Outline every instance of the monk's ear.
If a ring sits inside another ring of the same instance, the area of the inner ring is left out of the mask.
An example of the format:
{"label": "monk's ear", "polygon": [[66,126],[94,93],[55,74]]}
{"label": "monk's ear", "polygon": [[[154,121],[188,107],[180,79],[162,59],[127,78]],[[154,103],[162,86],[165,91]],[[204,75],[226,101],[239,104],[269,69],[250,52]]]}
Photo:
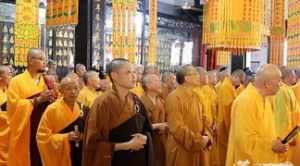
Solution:
{"label": "monk's ear", "polygon": [[111,72],[111,74],[110,74],[112,79],[115,80],[118,76],[116,72]]}

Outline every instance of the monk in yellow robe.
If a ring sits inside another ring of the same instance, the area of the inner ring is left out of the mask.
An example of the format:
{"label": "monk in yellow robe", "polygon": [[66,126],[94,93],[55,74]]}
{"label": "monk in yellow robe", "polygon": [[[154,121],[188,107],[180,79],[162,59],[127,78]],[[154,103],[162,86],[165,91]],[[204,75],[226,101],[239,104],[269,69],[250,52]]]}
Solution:
{"label": "monk in yellow robe", "polygon": [[144,68],[142,65],[135,65],[135,69],[137,77],[136,84],[136,86],[132,89],[130,91],[139,97],[141,97],[143,95],[144,91],[141,84],[143,78]]}
{"label": "monk in yellow robe", "polygon": [[161,84],[160,79],[157,75],[151,74],[144,76],[143,81],[143,85],[145,92],[143,96],[142,95],[141,100],[147,112],[149,118],[152,123],[152,124],[154,131],[153,141],[154,155],[154,165],[157,166],[165,166],[166,164],[165,158],[166,152],[165,143],[166,145],[167,132],[167,128],[166,117],[164,107],[164,102],[162,98],[160,96],[161,88]]}
{"label": "monk in yellow robe", "polygon": [[94,71],[87,71],[89,72],[85,73],[83,78],[85,83],[85,86],[81,90],[78,97],[77,101],[81,104],[90,109],[92,106],[94,101],[98,96],[102,94],[100,90],[99,92],[100,84],[100,79],[98,73]]}
{"label": "monk in yellow robe", "polygon": [[60,90],[62,97],[52,104],[48,106],[44,114],[43,115],[39,125],[36,138],[41,156],[43,166],[81,166],[82,146],[82,135],[84,128],[85,123],[79,106],[76,101],[79,93],[80,88],[78,80],[73,79],[68,77],[64,77],[60,84]]}
{"label": "monk in yellow robe", "polygon": [[[296,155],[300,153],[300,135],[298,134],[295,139],[296,141],[295,140],[296,144],[295,147],[292,147],[292,153],[291,162],[296,166],[300,165],[300,161],[298,155]],[[298,104],[299,106],[300,100],[300,83],[298,80],[298,83],[292,87],[293,90]],[[300,118],[296,115],[294,115],[293,119],[294,123],[299,124],[300,122]]]}
{"label": "monk in yellow robe", "polygon": [[226,154],[227,150],[228,138],[230,126],[230,122],[231,106],[237,95],[236,88],[236,87],[240,86],[242,81],[245,77],[245,73],[241,70],[237,69],[239,70],[234,71],[230,77],[226,77],[222,83],[217,91],[218,99],[217,98],[218,112],[217,126],[218,128],[218,143],[220,164],[225,166]]}
{"label": "monk in yellow robe", "polygon": [[168,72],[167,72],[163,74],[162,79],[162,88],[161,97],[165,100],[168,95],[173,91],[174,91],[177,85],[176,78],[175,74]]}
{"label": "monk in yellow robe", "polygon": [[46,107],[55,97],[53,90],[49,90],[41,73],[45,67],[45,61],[46,57],[42,50],[36,49],[30,49],[28,53],[27,60],[28,64],[27,69],[24,73],[18,75],[13,78],[7,90],[7,96],[8,100],[7,103],[8,117],[10,128],[10,141],[9,145],[8,166],[28,166],[41,165],[41,162],[37,146],[35,139],[38,124],[43,112]]}
{"label": "monk in yellow robe", "polygon": [[118,58],[111,61],[108,66],[108,73],[114,88],[96,99],[91,110],[89,112],[85,130],[84,141],[84,145],[83,162],[84,166],[122,166],[126,165],[135,166],[154,166],[153,161],[153,154],[152,137],[153,131],[145,109],[139,97],[128,91],[135,86],[136,76],[132,65],[125,59]]}
{"label": "monk in yellow robe", "polygon": [[6,66],[0,66],[0,127],[0,165],[3,166],[7,166],[8,151],[9,135],[9,127],[7,117],[6,102],[7,100],[6,89],[9,84],[10,79],[11,75],[10,69]]}
{"label": "monk in yellow robe", "polygon": [[[291,86],[296,83],[296,78],[295,71],[293,70],[282,67],[281,69],[282,77],[282,82],[279,90],[275,96],[273,98],[273,109],[275,120],[275,127],[277,135],[279,138],[284,139],[293,128],[300,122],[299,120],[299,116],[300,112],[298,103],[293,90]],[[282,162],[291,161],[292,156],[294,155],[293,152],[295,150],[294,143],[295,145],[295,140],[294,140],[290,143],[291,147],[287,153],[280,155],[280,159]],[[297,120],[294,118],[298,118],[298,122],[294,120]],[[299,154],[295,154],[296,157]]]}
{"label": "monk in yellow robe", "polygon": [[229,71],[228,73],[227,67],[224,67],[220,68],[217,74],[217,82],[215,86],[217,91],[218,91],[221,84],[225,79],[225,78],[229,76]]}
{"label": "monk in yellow robe", "polygon": [[85,65],[81,64],[76,64],[75,68],[75,72],[79,78],[80,89],[81,89],[83,88],[85,84],[84,85],[84,80],[83,78],[85,73],[87,72],[86,67]]}
{"label": "monk in yellow robe", "polygon": [[239,161],[249,161],[251,165],[268,163],[279,163],[278,155],[287,151],[289,146],[282,144],[280,139],[277,138],[273,113],[271,103],[269,96],[275,95],[279,89],[281,73],[279,69],[274,65],[268,64],[262,66],[257,72],[255,80],[253,84],[249,84],[245,91],[240,95],[237,98],[234,102],[232,108],[232,118],[229,140],[229,144],[226,163],[226,166],[232,166]]}
{"label": "monk in yellow robe", "polygon": [[192,65],[184,65],[177,73],[177,80],[180,85],[176,89],[175,91],[168,96],[165,104],[165,108],[167,113],[167,120],[170,132],[168,137],[167,144],[167,152],[166,159],[167,163],[166,166],[199,166],[203,165],[201,160],[201,156],[204,150],[206,150],[210,147],[211,143],[211,137],[209,131],[205,127],[205,123],[203,119],[203,107],[199,101],[198,95],[194,92],[194,88],[199,84],[199,74],[196,70]]}

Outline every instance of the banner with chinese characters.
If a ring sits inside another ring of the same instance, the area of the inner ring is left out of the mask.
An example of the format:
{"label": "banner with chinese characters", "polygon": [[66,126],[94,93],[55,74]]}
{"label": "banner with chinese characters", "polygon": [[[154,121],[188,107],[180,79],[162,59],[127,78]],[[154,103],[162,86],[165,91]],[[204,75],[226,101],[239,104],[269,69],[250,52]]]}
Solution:
{"label": "banner with chinese characters", "polygon": [[255,0],[251,1],[247,0],[209,0],[205,6],[204,13],[204,20],[203,24],[204,28],[204,43],[208,45],[208,48],[212,48],[220,50],[234,51],[238,54],[245,52],[245,51],[256,50],[261,48],[264,32],[264,12],[265,8],[264,4],[265,0]]}
{"label": "banner with chinese characters", "polygon": [[46,23],[47,27],[51,26],[66,25],[78,24],[78,14],[79,0],[47,0],[47,4]]}
{"label": "banner with chinese characters", "polygon": [[39,14],[38,16],[39,10],[39,0],[17,0],[16,3],[16,10],[15,31],[15,54],[14,61],[16,66],[21,67],[27,66],[27,53],[30,48],[35,48],[39,47],[39,27],[38,20]]}
{"label": "banner with chinese characters", "polygon": [[283,63],[284,46],[285,34],[285,0],[273,0],[272,3],[272,14],[271,27],[270,46],[270,58],[269,62],[272,64],[280,65],[280,67]]}
{"label": "banner with chinese characters", "polygon": [[92,8],[93,6],[92,13],[92,67],[99,70],[100,69],[100,65],[104,63],[103,61],[104,59],[104,25],[105,19],[104,21],[105,15],[105,0],[93,0],[93,3]]}
{"label": "banner with chinese characters", "polygon": [[137,0],[113,0],[112,3],[113,26],[112,29],[112,50],[113,58],[120,58],[118,57],[126,58],[131,62],[135,62],[136,60],[136,29],[135,18],[137,10]]}
{"label": "banner with chinese characters", "polygon": [[156,63],[157,55],[157,0],[149,0],[149,48],[148,59],[148,63],[153,65],[154,64]]}
{"label": "banner with chinese characters", "polygon": [[287,31],[288,43],[288,67],[291,68],[299,68],[300,64],[300,1],[298,0],[289,0],[288,13],[288,27]]}

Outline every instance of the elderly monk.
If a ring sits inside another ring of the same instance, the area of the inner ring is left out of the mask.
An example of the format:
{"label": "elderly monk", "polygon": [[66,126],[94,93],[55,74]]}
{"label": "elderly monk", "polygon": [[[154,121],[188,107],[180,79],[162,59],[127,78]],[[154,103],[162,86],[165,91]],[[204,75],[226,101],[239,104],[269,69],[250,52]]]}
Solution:
{"label": "elderly monk", "polygon": [[155,65],[150,65],[146,66],[146,67],[144,71],[144,75],[150,74],[154,74],[160,77],[160,73],[158,69]]}
{"label": "elderly monk", "polygon": [[[296,82],[296,78],[295,71],[284,67],[282,67],[281,70],[282,76],[282,80],[280,88],[276,95],[273,98],[273,109],[275,120],[275,127],[277,135],[279,138],[284,139],[288,134],[299,122],[299,114],[300,112],[298,103],[292,88],[291,86]],[[289,161],[291,160],[293,148],[295,146],[291,146],[291,147],[288,152],[288,153],[280,155],[280,159],[282,162]],[[294,145],[295,143],[294,141],[290,143],[290,145]]]}
{"label": "elderly monk", "polygon": [[41,156],[43,166],[81,166],[82,146],[82,134],[84,127],[84,121],[82,117],[82,113],[79,106],[76,101],[79,93],[79,81],[70,77],[66,77],[61,80],[60,86],[60,92],[62,97],[52,104],[48,106],[44,114],[43,115],[39,125],[36,138]]}
{"label": "elderly monk", "polygon": [[200,157],[203,151],[209,148],[211,141],[209,132],[205,129],[205,125],[203,119],[203,107],[199,101],[197,94],[193,90],[199,83],[199,74],[196,70],[192,65],[185,65],[176,73],[177,81],[180,85],[176,89],[175,91],[168,96],[165,105],[166,111],[168,115],[167,120],[170,132],[168,137],[167,144],[167,152],[166,156],[167,166],[200,166],[201,162]]}
{"label": "elderly monk", "polygon": [[154,165],[157,166],[164,166],[166,165],[165,158],[166,151],[165,146],[167,133],[166,128],[167,130],[166,115],[165,117],[164,102],[163,100],[160,96],[161,88],[161,84],[160,80],[158,76],[154,74],[149,74],[144,77],[143,80],[142,84],[145,91],[144,95],[141,98],[141,100],[144,105],[147,112],[149,118],[152,123],[152,124],[154,131],[153,141],[155,160]]}
{"label": "elderly monk", "polygon": [[236,88],[240,86],[245,76],[245,74],[242,70],[238,69],[239,70],[234,71],[230,77],[226,77],[219,87],[217,91],[218,99],[217,97],[218,113],[217,118],[218,142],[219,160],[221,165],[225,165],[226,156],[228,140],[230,125],[231,106],[237,95]]}
{"label": "elderly monk", "polygon": [[85,87],[84,86],[84,82],[83,77],[84,75],[87,71],[85,65],[81,64],[76,64],[75,69],[75,73],[78,75],[79,79],[80,83],[79,81],[80,87],[81,88]]}
{"label": "elderly monk", "polygon": [[164,100],[165,100],[168,95],[173,91],[174,91],[177,85],[176,78],[175,74],[169,72],[165,72],[162,77],[162,90],[161,95]]}
{"label": "elderly monk", "polygon": [[84,106],[90,109],[91,108],[94,101],[98,96],[102,94],[99,90],[100,86],[100,79],[98,73],[94,71],[89,71],[85,73],[83,77],[85,85],[80,91],[77,101]]}
{"label": "elderly monk", "polygon": [[153,161],[152,132],[151,122],[149,120],[143,105],[137,96],[129,92],[135,85],[136,75],[132,65],[126,59],[119,58],[110,62],[108,66],[108,72],[113,84],[113,89],[96,99],[91,110],[88,115],[88,119],[86,129],[84,145],[84,160],[83,162],[85,166],[121,166],[125,165],[136,166],[154,166]]}
{"label": "elderly monk", "polygon": [[8,165],[13,166],[40,166],[41,162],[35,138],[38,125],[41,117],[44,111],[49,103],[54,100],[54,90],[48,90],[52,88],[47,85],[48,81],[44,78],[42,74],[45,69],[45,61],[46,57],[43,51],[39,49],[30,49],[27,56],[27,60],[28,66],[24,73],[18,75],[13,78],[7,91],[8,103],[8,113],[10,128],[10,137],[9,152]]}
{"label": "elderly monk", "polygon": [[143,77],[144,67],[141,65],[135,65],[136,76],[137,76],[136,86],[132,89],[130,91],[139,97],[141,97],[143,95],[144,91],[141,84]]}
{"label": "elderly monk", "polygon": [[6,90],[9,84],[11,73],[9,67],[2,65],[0,67],[0,106],[1,104],[0,111],[0,156],[0,165],[2,166],[6,166],[7,164],[8,153],[9,133],[9,127],[7,119],[6,104],[7,99]]}
{"label": "elderly monk", "polygon": [[233,104],[232,109],[232,120],[229,139],[229,144],[226,163],[226,166],[231,166],[240,161],[249,160],[251,165],[266,163],[278,163],[278,154],[286,152],[288,149],[288,145],[283,145],[276,135],[274,120],[272,110],[271,102],[268,97],[276,94],[279,89],[280,83],[281,71],[274,65],[268,64],[262,66],[257,72],[255,80],[253,84],[249,84],[245,91],[240,95],[238,97]]}

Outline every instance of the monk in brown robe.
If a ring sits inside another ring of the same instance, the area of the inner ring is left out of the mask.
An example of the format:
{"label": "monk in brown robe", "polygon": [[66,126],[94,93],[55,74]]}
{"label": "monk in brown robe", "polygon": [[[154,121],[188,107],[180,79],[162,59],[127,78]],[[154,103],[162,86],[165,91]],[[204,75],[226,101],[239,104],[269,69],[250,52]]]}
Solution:
{"label": "monk in brown robe", "polygon": [[168,96],[166,101],[165,108],[168,115],[167,120],[170,131],[167,142],[167,152],[166,156],[167,166],[202,166],[201,162],[200,157],[203,151],[209,148],[211,144],[211,140],[210,133],[205,128],[203,113],[203,107],[199,100],[198,96],[193,90],[199,83],[199,74],[196,70],[192,65],[184,65],[177,73],[177,82],[180,84],[175,91]]}
{"label": "monk in brown robe", "polygon": [[164,108],[164,102],[160,95],[161,88],[161,84],[160,80],[158,76],[153,74],[149,74],[151,75],[146,75],[143,79],[143,80],[142,84],[145,91],[144,95],[141,98],[141,100],[144,105],[147,112],[149,118],[152,123],[153,128],[154,130],[153,143],[155,158],[155,166],[164,166],[166,165],[165,158],[166,151],[165,147],[167,132],[167,126]]}
{"label": "monk in brown robe", "polygon": [[176,78],[175,74],[168,72],[167,72],[163,74],[162,79],[162,90],[161,95],[164,100],[165,100],[168,95],[174,90],[175,90],[175,89],[177,85]]}
{"label": "monk in brown robe", "polygon": [[136,80],[136,76],[132,65],[127,60],[119,58],[112,61],[108,66],[108,73],[113,85],[113,89],[105,93],[96,99],[88,115],[85,132],[83,162],[84,166],[122,166],[126,165],[135,166],[153,166],[152,127],[142,103],[137,96],[129,91],[131,89],[135,86]]}
{"label": "monk in brown robe", "polygon": [[54,100],[55,100],[55,93],[53,87],[54,83],[42,76],[42,72],[44,72],[46,58],[44,52],[39,49],[30,49],[27,59],[28,65],[27,70],[23,73],[18,75],[13,78],[7,91],[8,103],[8,117],[10,128],[10,139],[8,161],[8,165],[13,166],[41,166],[41,161],[35,137],[36,137],[36,133],[40,119],[48,104]]}

